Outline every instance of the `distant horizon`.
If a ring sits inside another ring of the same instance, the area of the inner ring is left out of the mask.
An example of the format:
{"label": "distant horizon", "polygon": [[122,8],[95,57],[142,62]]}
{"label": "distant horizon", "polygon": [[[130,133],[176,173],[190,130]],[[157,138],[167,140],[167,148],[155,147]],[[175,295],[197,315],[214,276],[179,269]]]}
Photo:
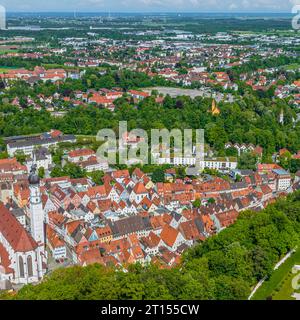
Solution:
{"label": "distant horizon", "polygon": [[92,11],[76,10],[66,11],[62,10],[58,11],[52,11],[48,10],[46,11],[6,11],[7,14],[27,14],[31,15],[38,14],[57,14],[61,13],[68,14],[74,14],[74,12],[78,13],[87,14],[104,14],[102,13],[109,14],[191,14],[195,15],[199,14],[220,15],[224,14],[229,15],[278,15],[282,14],[287,15],[293,15],[293,13],[286,11],[279,12],[273,11],[268,12],[256,11],[251,12],[243,11],[232,12],[230,11],[115,11],[111,10],[101,11]]}
{"label": "distant horizon", "polygon": [[211,14],[284,14],[291,13],[293,7],[297,4],[299,0],[221,0],[131,0],[53,0],[49,1],[33,0],[0,0],[0,4],[6,8],[7,12],[16,13],[70,13],[75,11],[85,13],[97,13],[101,12],[122,13],[178,13]]}

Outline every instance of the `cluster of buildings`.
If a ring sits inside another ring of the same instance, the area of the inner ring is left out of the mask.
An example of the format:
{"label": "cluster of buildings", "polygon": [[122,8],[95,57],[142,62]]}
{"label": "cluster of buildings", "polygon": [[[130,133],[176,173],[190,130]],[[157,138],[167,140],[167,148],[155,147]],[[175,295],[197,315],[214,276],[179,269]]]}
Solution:
{"label": "cluster of buildings", "polygon": [[49,81],[54,82],[63,81],[68,78],[79,79],[80,73],[76,71],[67,71],[64,69],[45,69],[44,67],[36,66],[34,70],[20,69],[8,69],[3,73],[0,74],[1,79],[6,81],[11,80],[23,80],[30,84],[33,84],[39,81],[45,81],[43,82]]}
{"label": "cluster of buildings", "polygon": [[26,155],[32,155],[33,151],[36,149],[44,147],[44,148],[49,149],[49,147],[54,147],[61,143],[66,142],[73,143],[77,141],[74,135],[64,135],[61,131],[57,130],[52,130],[49,132],[47,132],[40,135],[22,136],[16,136],[12,137],[4,138],[4,141],[6,145],[8,154],[11,157],[18,153],[23,153]]}
{"label": "cluster of buildings", "polygon": [[[97,262],[105,266],[114,266],[125,270],[129,264],[138,262],[142,264],[153,263],[157,264],[162,268],[170,268],[180,263],[181,255],[186,249],[229,226],[238,218],[240,212],[248,209],[260,210],[280,196],[300,188],[300,174],[298,171],[294,181],[289,173],[276,164],[259,164],[256,171],[248,170],[230,169],[231,180],[208,175],[192,178],[179,179],[174,168],[165,171],[165,182],[153,182],[150,174],[146,174],[137,168],[130,174],[128,170],[109,170],[104,176],[100,185],[96,185],[88,178],[72,179],[68,177],[48,178],[39,179],[35,172],[38,160],[32,162],[29,175],[27,167],[18,163],[15,159],[2,159],[0,163],[0,283],[3,289],[11,285],[38,282],[47,271],[51,271],[46,250],[47,247],[53,260],[60,262],[67,260],[72,264],[86,265]],[[93,160],[94,152],[88,149],[80,149],[67,153],[68,161],[84,166],[86,162]],[[238,175],[240,180],[234,180]]]}

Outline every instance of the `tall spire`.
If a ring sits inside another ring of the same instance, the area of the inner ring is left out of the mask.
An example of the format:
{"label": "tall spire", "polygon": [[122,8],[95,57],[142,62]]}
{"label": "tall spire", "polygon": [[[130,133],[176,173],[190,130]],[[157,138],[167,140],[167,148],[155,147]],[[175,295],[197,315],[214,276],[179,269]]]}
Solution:
{"label": "tall spire", "polygon": [[31,168],[28,180],[30,185],[34,185],[39,184],[39,178],[37,174],[36,173],[37,165],[35,164],[33,164]]}
{"label": "tall spire", "polygon": [[44,221],[44,212],[43,210],[40,189],[40,180],[36,172],[36,165],[33,165],[30,172],[29,179],[28,177],[30,192],[30,207],[31,229],[31,233],[34,239],[39,243],[45,244]]}
{"label": "tall spire", "polygon": [[211,111],[213,115],[218,115],[220,114],[220,110],[217,106],[215,99],[213,99],[212,104]]}
{"label": "tall spire", "polygon": [[282,126],[284,123],[284,112],[282,108],[280,114],[279,118],[279,122]]}

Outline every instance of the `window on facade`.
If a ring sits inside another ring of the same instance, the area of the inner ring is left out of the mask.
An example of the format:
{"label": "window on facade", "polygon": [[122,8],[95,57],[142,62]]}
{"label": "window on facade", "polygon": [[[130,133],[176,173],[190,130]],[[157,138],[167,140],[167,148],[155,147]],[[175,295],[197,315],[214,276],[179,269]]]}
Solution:
{"label": "window on facade", "polygon": [[20,255],[19,260],[19,269],[20,277],[23,278],[24,278],[24,262],[22,257]]}
{"label": "window on facade", "polygon": [[33,257],[29,256],[27,258],[27,266],[28,276],[31,277],[33,276],[33,269],[32,262],[32,258]]}

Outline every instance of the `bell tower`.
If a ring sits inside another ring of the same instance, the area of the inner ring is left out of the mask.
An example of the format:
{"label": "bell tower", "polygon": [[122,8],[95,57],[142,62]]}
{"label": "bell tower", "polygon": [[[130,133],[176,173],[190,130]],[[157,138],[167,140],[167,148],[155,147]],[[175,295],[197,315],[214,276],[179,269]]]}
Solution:
{"label": "bell tower", "polygon": [[36,165],[33,165],[30,172],[29,179],[28,177],[30,192],[30,206],[29,211],[30,209],[31,229],[31,234],[38,244],[45,244],[44,220],[44,214],[41,197],[39,179],[38,175],[36,173]]}

